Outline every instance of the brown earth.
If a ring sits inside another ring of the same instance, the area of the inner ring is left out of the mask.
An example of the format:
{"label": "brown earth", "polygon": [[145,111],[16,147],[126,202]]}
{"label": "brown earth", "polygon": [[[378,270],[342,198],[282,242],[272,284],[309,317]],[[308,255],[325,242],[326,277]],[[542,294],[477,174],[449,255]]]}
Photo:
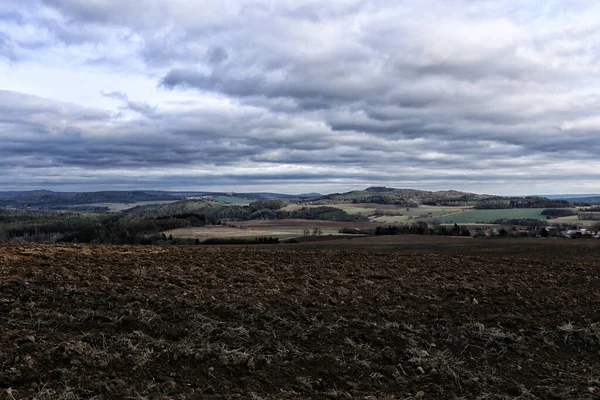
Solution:
{"label": "brown earth", "polygon": [[383,399],[600,399],[600,311],[600,241],[506,241],[432,238],[396,237],[373,242],[370,238],[276,246],[160,247],[14,244],[0,246],[0,398],[73,399],[164,399],[285,399],[334,398]]}
{"label": "brown earth", "polygon": [[327,243],[321,243],[317,245],[310,243],[302,243],[303,248],[338,250],[350,248],[354,251],[387,253],[400,251],[405,252],[460,256],[469,255],[493,258],[508,256],[520,259],[524,257],[559,262],[566,266],[576,265],[580,261],[586,261],[595,262],[600,261],[600,240],[588,238],[571,240],[560,238],[488,238],[452,237],[420,235],[376,236],[358,236],[340,236],[328,237]]}
{"label": "brown earth", "polygon": [[304,219],[285,219],[283,220],[256,220],[244,221],[241,225],[248,228],[253,228],[264,229],[268,228],[289,229],[312,229],[316,227],[321,229],[336,230],[347,228],[372,229],[378,226],[382,226],[395,225],[393,224],[381,224],[369,222],[355,222],[333,221],[308,220]]}

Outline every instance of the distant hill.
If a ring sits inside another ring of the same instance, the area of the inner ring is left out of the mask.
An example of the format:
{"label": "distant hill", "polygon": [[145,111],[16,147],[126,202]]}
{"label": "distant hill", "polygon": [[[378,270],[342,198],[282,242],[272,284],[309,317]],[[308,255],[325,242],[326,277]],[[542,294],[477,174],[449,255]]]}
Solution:
{"label": "distant hill", "polygon": [[81,205],[99,203],[134,203],[144,201],[173,201],[180,200],[180,197],[166,194],[150,194],[143,191],[111,191],[76,193],[62,193],[47,191],[33,191],[19,194],[4,196],[0,195],[0,207],[47,209],[48,208],[54,208],[62,206]]}
{"label": "distant hill", "polygon": [[214,197],[227,196],[243,198],[250,200],[272,199],[277,198],[287,198],[306,197],[310,195],[292,195],[280,193],[262,192],[219,192],[197,191],[145,191],[146,193],[159,194],[163,194],[180,197],[180,198],[191,197],[211,196]]}
{"label": "distant hill", "polygon": [[382,187],[371,187],[364,190],[357,190],[344,193],[335,193],[318,197],[313,201],[322,202],[341,202],[364,203],[391,204],[415,207],[421,205],[462,206],[467,206],[474,205],[478,200],[494,197],[489,195],[484,195],[452,190],[444,191],[427,191],[412,189],[402,189]]}
{"label": "distant hill", "polygon": [[0,191],[0,198],[16,197],[23,196],[36,196],[48,194],[52,194],[56,192],[54,192],[47,190],[37,190],[33,191]]}
{"label": "distant hill", "polygon": [[588,204],[592,205],[596,205],[600,204],[600,195],[598,196],[591,197],[587,197],[573,198],[567,200],[574,203]]}
{"label": "distant hill", "polygon": [[299,194],[294,197],[301,197],[299,198],[306,197],[318,197],[322,195],[320,193],[312,192],[314,193],[309,193]]}
{"label": "distant hill", "polygon": [[0,208],[37,209],[59,209],[63,207],[68,207],[101,203],[122,203],[131,204],[141,202],[164,201],[174,201],[183,200],[188,197],[199,197],[210,196],[216,198],[227,198],[246,199],[250,201],[281,198],[288,199],[312,197],[312,194],[304,195],[293,195],[267,192],[245,193],[194,191],[165,191],[147,190],[125,191],[71,192],[55,192],[47,190],[36,190],[34,191],[10,191],[0,192]]}
{"label": "distant hill", "polygon": [[600,194],[553,194],[551,195],[543,195],[543,197],[546,197],[552,199],[568,199],[566,200],[581,198],[595,198],[600,197]]}
{"label": "distant hill", "polygon": [[172,219],[200,220],[205,222],[230,221],[241,221],[253,219],[302,219],[319,220],[365,222],[369,220],[365,217],[358,215],[351,215],[338,208],[324,206],[320,207],[307,207],[291,211],[281,210],[286,201],[272,200],[262,200],[252,203],[248,206],[236,205],[229,206],[200,200],[184,200],[168,204],[139,206],[123,212],[124,218],[131,220],[140,219],[157,219],[161,220]]}
{"label": "distant hill", "polygon": [[506,197],[472,193],[453,190],[439,191],[427,191],[412,189],[380,187],[370,187],[364,190],[357,190],[344,193],[336,193],[325,195],[310,193],[296,195],[268,192],[249,192],[245,193],[194,191],[158,191],[150,190],[85,192],[81,193],[55,192],[45,190],[0,192],[0,208],[35,209],[69,209],[74,206],[91,205],[96,206],[100,203],[118,203],[133,204],[143,202],[179,201],[192,197],[216,201],[225,204],[235,204],[262,200],[283,199],[293,202],[304,202],[309,201],[314,204],[326,205],[334,203],[358,203],[391,204],[410,207],[416,207],[420,205],[453,206],[472,206],[483,209],[510,208],[562,208],[571,206],[569,200],[579,203],[600,204],[600,197],[586,197],[565,199],[536,196],[520,197]]}
{"label": "distant hill", "polygon": [[578,203],[595,205],[600,204],[600,194],[565,194],[563,195],[552,195],[544,196],[553,199],[560,199],[569,201],[574,203]]}
{"label": "distant hill", "polygon": [[471,206],[481,209],[535,208],[564,208],[572,206],[569,201],[560,199],[550,199],[539,196],[517,197],[507,197],[472,193],[453,190],[439,191],[426,191],[411,189],[404,189],[381,187],[371,187],[364,190],[358,190],[321,196],[311,200],[319,204],[340,202],[386,204],[391,204],[409,207],[417,207],[421,205],[448,206]]}

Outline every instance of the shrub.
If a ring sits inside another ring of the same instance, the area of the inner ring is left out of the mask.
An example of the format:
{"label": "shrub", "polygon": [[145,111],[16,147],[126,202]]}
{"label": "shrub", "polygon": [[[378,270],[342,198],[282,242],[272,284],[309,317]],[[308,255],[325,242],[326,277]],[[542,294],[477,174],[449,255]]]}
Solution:
{"label": "shrub", "polygon": [[577,214],[574,210],[566,208],[567,209],[546,209],[542,211],[541,215],[542,215],[553,218],[569,216],[577,215]]}

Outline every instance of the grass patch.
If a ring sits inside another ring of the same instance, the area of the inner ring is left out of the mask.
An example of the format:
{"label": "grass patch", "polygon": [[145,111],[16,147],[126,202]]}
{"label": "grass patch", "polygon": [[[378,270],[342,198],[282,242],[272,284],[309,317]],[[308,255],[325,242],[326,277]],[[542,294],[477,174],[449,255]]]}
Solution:
{"label": "grass patch", "polygon": [[246,205],[250,203],[250,200],[239,197],[231,196],[216,196],[211,198],[207,198],[207,200],[213,201],[222,204],[229,204]]}
{"label": "grass patch", "polygon": [[456,223],[460,224],[469,223],[492,223],[499,219],[547,219],[541,213],[546,208],[534,208],[530,209],[509,209],[487,210],[471,210],[452,215],[450,215],[439,218],[442,223]]}
{"label": "grass patch", "polygon": [[133,208],[139,206],[168,204],[176,202],[173,200],[168,201],[144,201],[132,203],[97,203],[85,204],[69,206],[70,207],[88,206],[95,207],[105,207],[109,208],[110,212],[119,212]]}
{"label": "grass patch", "polygon": [[340,205],[332,205],[332,207],[334,207],[346,212],[347,213],[351,215],[361,215],[366,216],[373,215],[377,209],[373,208],[368,208],[356,207]]}
{"label": "grass patch", "polygon": [[449,208],[429,207],[423,207],[405,209],[407,208],[399,208],[396,210],[386,210],[386,213],[397,213],[397,215],[387,215],[374,217],[370,218],[372,222],[383,223],[405,223],[417,219],[431,219],[436,218],[440,219],[444,216],[454,215],[463,212],[464,208]]}

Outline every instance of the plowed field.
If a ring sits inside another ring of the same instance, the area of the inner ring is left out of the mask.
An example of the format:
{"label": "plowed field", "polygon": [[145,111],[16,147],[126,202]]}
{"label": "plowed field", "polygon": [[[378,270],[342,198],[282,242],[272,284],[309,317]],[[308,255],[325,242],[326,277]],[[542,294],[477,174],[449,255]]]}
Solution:
{"label": "plowed field", "polygon": [[535,256],[524,250],[518,254],[487,256],[484,251],[441,253],[353,250],[354,239],[334,249],[293,245],[234,247],[159,247],[56,245],[0,245],[0,398],[73,399],[216,399],[227,398],[254,399],[600,399],[600,266],[595,260],[571,258],[568,263],[558,257]]}

